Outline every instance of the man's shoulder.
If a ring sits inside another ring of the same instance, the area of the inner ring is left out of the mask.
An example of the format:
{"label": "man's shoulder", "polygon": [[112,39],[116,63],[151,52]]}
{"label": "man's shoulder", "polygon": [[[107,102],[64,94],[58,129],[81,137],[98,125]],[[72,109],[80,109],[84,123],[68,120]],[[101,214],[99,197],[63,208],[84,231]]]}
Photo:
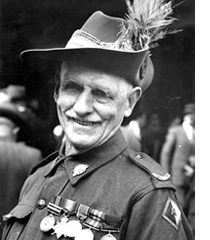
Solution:
{"label": "man's shoulder", "polygon": [[170,175],[153,159],[148,155],[146,153],[140,152],[133,152],[128,155],[129,158],[132,162],[145,171],[149,174],[155,176],[159,176],[159,179],[168,180],[170,177]]}
{"label": "man's shoulder", "polygon": [[[171,177],[169,173],[158,163],[148,155],[146,153],[140,152],[132,152],[128,154],[128,158],[134,165],[136,167],[139,169],[139,174],[137,177],[140,181],[142,177],[146,177],[150,182],[153,186],[155,188],[170,188],[175,189],[175,188],[171,181]],[[146,174],[141,174],[141,172],[143,172]]]}

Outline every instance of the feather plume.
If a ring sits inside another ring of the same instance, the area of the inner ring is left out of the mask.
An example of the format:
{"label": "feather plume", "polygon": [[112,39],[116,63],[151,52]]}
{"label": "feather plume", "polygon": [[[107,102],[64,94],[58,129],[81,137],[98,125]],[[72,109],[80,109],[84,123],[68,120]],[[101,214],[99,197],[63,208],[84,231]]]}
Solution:
{"label": "feather plume", "polygon": [[164,38],[166,34],[178,32],[178,30],[168,30],[168,26],[178,19],[172,17],[173,12],[173,8],[171,0],[167,2],[164,0],[133,0],[132,4],[130,0],[125,0],[127,5],[128,10],[128,14],[126,15],[126,19],[122,26],[120,34],[117,42],[115,43],[117,48],[125,50],[134,51],[144,49],[149,47],[150,48],[155,46],[157,40]]}

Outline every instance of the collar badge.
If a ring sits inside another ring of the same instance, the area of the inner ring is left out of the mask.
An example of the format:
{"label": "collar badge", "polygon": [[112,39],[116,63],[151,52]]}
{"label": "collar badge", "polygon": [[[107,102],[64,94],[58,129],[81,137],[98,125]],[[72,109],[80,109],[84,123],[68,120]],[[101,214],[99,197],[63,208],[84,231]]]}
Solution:
{"label": "collar badge", "polygon": [[85,164],[78,164],[80,165],[75,166],[73,170],[73,177],[83,174],[85,171],[86,173],[86,171],[89,167],[89,165]]}

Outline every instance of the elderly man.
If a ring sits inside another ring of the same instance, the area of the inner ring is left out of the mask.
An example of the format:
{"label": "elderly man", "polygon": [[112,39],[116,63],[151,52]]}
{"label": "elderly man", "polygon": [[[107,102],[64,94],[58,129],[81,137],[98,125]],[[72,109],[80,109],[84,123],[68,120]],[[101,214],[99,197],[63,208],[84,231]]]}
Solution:
{"label": "elderly man", "polygon": [[33,169],[22,190],[18,205],[8,214],[4,218],[7,223],[4,229],[3,239],[64,239],[87,240],[91,239],[100,240],[117,239],[123,240],[152,239],[192,239],[191,230],[175,196],[175,188],[169,180],[170,176],[154,161],[144,153],[136,153],[129,149],[120,130],[120,126],[123,118],[129,116],[142,93],[151,83],[153,76],[153,66],[146,47],[136,51],[129,49],[130,43],[124,40],[122,35],[118,39],[124,19],[110,17],[100,12],[95,12],[86,22],[81,29],[75,32],[65,47],[60,49],[32,50],[24,51],[21,55],[23,59],[40,57],[44,59],[54,59],[62,61],[61,69],[54,96],[56,102],[59,119],[65,134],[65,140],[59,152],[52,154]]}

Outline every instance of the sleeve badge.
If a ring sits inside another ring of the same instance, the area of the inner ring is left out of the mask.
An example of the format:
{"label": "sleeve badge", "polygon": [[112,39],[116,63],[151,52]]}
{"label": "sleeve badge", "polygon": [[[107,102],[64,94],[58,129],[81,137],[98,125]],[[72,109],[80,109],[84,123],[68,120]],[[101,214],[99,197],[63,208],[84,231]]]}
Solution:
{"label": "sleeve badge", "polygon": [[181,219],[181,212],[176,202],[170,198],[168,198],[168,199],[165,206],[162,216],[165,220],[169,222],[177,231],[179,226],[180,225]]}

